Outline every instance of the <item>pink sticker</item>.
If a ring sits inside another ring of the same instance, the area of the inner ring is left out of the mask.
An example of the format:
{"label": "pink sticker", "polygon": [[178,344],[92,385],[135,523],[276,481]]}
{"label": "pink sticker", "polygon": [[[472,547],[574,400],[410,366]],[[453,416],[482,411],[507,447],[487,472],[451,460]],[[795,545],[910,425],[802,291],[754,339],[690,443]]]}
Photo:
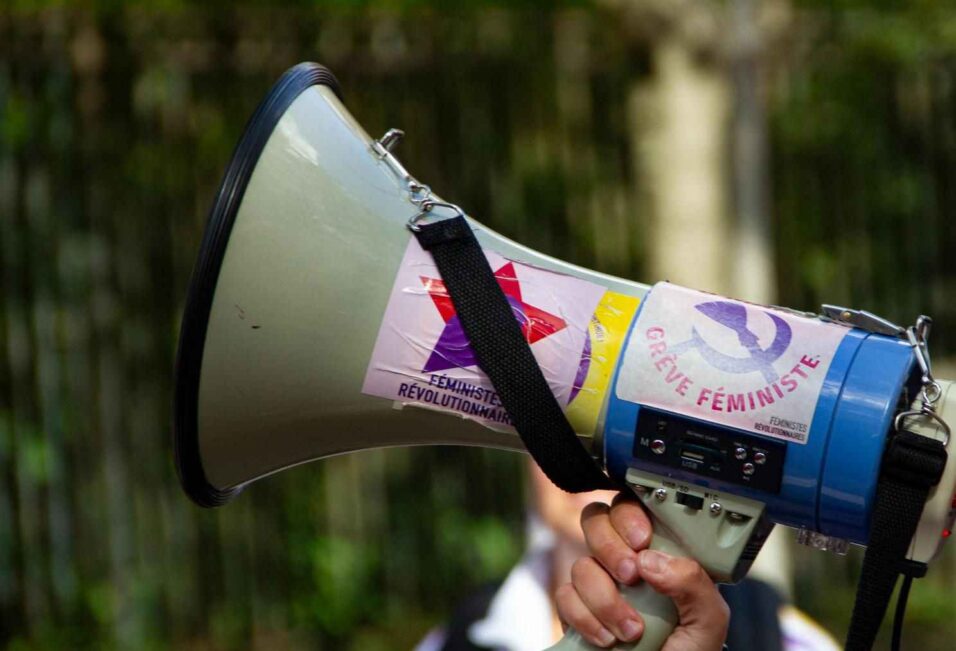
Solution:
{"label": "pink sticker", "polygon": [[849,328],[772,308],[758,306],[661,282],[648,294],[632,331],[615,391],[620,399],[801,444],[808,442],[812,420],[827,371]]}
{"label": "pink sticker", "polygon": [[[472,351],[432,258],[411,238],[396,278],[365,378],[363,393],[397,401],[404,405],[414,405],[446,411],[477,420],[498,430],[512,430],[509,418],[487,376],[478,368]],[[589,321],[606,289],[588,281],[508,260],[490,251],[484,252],[546,378],[561,405],[565,406],[574,397],[577,377],[589,358],[585,351]]]}

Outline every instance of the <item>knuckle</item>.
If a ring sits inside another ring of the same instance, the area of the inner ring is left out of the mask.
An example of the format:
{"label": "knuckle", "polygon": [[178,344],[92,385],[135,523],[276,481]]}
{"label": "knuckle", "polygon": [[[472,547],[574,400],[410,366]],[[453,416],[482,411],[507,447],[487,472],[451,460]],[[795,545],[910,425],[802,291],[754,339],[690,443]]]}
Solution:
{"label": "knuckle", "polygon": [[724,624],[725,628],[728,624],[731,616],[731,609],[727,603],[718,591],[717,594],[717,606],[719,615]]}
{"label": "knuckle", "polygon": [[634,495],[627,491],[621,491],[616,494],[611,503],[611,508],[614,509],[623,504],[635,504],[636,502]]}
{"label": "knuckle", "polygon": [[725,636],[729,627],[731,612],[728,605],[716,588],[708,592],[706,597],[701,599],[701,603],[695,605],[706,607],[699,608],[699,614],[704,623],[710,630],[717,631]]}
{"label": "knuckle", "polygon": [[596,564],[593,558],[589,557],[580,557],[572,564],[571,571],[572,582],[576,585],[580,585],[593,570]]}
{"label": "knuckle", "polygon": [[555,603],[560,618],[571,625],[575,625],[575,606],[578,600],[574,587],[570,584],[563,584],[555,593]]}
{"label": "knuckle", "polygon": [[574,586],[570,583],[566,583],[559,586],[555,592],[555,599],[559,605],[568,601],[574,598],[576,592]]}
{"label": "knuckle", "polygon": [[730,618],[731,614],[729,608],[727,608],[724,616],[722,617],[720,627],[720,634],[723,638],[727,637],[729,630],[730,622]]}
{"label": "knuckle", "polygon": [[591,583],[585,591],[580,594],[588,607],[601,622],[612,623],[620,619],[619,614],[618,592],[615,585],[612,581],[602,582]]}
{"label": "knuckle", "polygon": [[608,514],[609,507],[605,504],[598,502],[591,502],[582,509],[581,516],[581,522],[583,526],[584,524],[596,517]]}
{"label": "knuckle", "polygon": [[637,502],[633,500],[623,500],[615,503],[611,508],[610,515],[615,521],[630,525],[641,525],[648,521],[648,517],[643,507]]}
{"label": "knuckle", "polygon": [[621,556],[622,551],[618,543],[612,539],[606,537],[593,543],[591,550],[597,557],[606,562]]}
{"label": "knuckle", "polygon": [[619,610],[619,605],[616,601],[613,595],[606,594],[602,591],[595,603],[591,605],[591,609],[599,620],[607,624],[613,624],[625,618]]}
{"label": "knuckle", "polygon": [[696,583],[710,583],[709,578],[702,566],[697,563],[692,563],[692,566],[688,569],[689,579],[690,580]]}
{"label": "knuckle", "polygon": [[670,570],[664,581],[665,591],[669,593],[676,602],[689,606],[709,605],[715,596],[719,599],[719,593],[707,574],[698,563],[685,559],[676,559],[671,562]]}
{"label": "knuckle", "polygon": [[707,575],[700,564],[692,560],[684,558],[679,558],[672,562],[673,573],[678,581],[684,585],[698,585],[703,582],[707,581]]}

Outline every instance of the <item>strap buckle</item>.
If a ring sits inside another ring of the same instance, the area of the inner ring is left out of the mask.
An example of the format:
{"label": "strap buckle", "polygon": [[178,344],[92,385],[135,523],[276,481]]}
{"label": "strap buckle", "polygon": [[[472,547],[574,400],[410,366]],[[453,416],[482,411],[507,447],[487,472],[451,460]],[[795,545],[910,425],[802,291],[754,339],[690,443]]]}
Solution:
{"label": "strap buckle", "polygon": [[902,431],[891,439],[884,455],[881,466],[881,473],[912,486],[928,490],[940,483],[947,461],[947,455],[944,442],[908,431]]}
{"label": "strap buckle", "polygon": [[455,212],[455,217],[465,217],[464,210],[455,204],[447,202],[438,201],[428,198],[423,200],[418,204],[420,209],[419,212],[412,216],[408,221],[406,225],[409,230],[416,233],[421,230],[421,222],[430,215],[435,208],[442,208],[451,210]]}
{"label": "strap buckle", "polygon": [[942,430],[943,434],[942,445],[947,448],[951,435],[951,430],[948,424],[939,416],[934,409],[924,403],[920,409],[913,409],[901,412],[895,416],[893,425],[895,431],[902,432],[906,420],[910,418],[923,417],[928,418],[936,422]]}

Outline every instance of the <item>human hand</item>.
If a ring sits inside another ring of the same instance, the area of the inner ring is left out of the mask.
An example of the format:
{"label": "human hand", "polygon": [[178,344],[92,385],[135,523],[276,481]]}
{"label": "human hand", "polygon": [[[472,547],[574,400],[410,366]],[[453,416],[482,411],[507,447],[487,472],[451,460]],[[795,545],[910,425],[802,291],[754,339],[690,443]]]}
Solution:
{"label": "human hand", "polygon": [[582,511],[581,524],[592,557],[579,558],[572,568],[572,582],[561,586],[555,595],[560,617],[594,645],[608,647],[617,642],[636,642],[644,630],[643,618],[623,599],[615,581],[632,586],[642,579],[656,591],[671,598],[677,607],[679,622],[661,651],[719,651],[726,636],[729,622],[729,609],[711,579],[696,561],[646,549],[651,539],[651,522],[642,507],[622,493],[617,496],[611,506],[597,503],[590,504]]}

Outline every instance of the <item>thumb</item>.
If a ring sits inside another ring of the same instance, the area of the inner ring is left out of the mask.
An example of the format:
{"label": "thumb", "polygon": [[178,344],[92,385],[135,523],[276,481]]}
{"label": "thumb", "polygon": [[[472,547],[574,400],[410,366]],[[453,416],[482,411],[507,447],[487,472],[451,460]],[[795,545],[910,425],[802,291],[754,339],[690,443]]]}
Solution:
{"label": "thumb", "polygon": [[679,625],[665,648],[672,649],[671,643],[680,638],[684,643],[672,648],[676,651],[718,651],[726,638],[730,615],[729,609],[712,580],[698,563],[690,558],[678,557],[651,550],[643,550],[638,556],[640,573],[643,580],[658,592],[671,598],[677,607],[679,618]]}

